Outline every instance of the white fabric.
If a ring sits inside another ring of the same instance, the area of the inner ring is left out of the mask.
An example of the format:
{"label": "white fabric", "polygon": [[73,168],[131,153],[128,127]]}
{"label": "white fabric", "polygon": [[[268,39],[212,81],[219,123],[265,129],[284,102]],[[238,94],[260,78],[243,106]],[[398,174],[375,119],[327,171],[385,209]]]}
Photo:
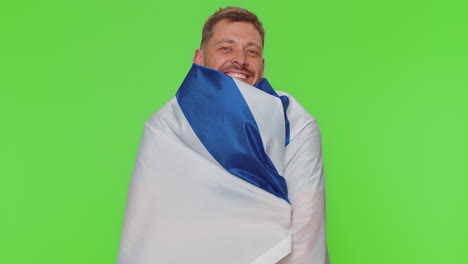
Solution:
{"label": "white fabric", "polygon": [[320,136],[315,120],[290,96],[288,112],[291,128],[291,142],[286,148],[280,142],[284,142],[284,122],[282,106],[280,100],[246,84],[236,81],[256,120],[267,153],[280,174],[284,175],[287,182],[291,204],[227,172],[210,155],[191,128],[174,98],[147,121],[132,178],[118,260],[117,264],[147,264],[152,263],[171,264],[199,263],[208,264],[271,264],[275,263],[290,264],[328,264],[325,240],[324,197]]}
{"label": "white fabric", "polygon": [[284,95],[288,96],[290,103],[287,113],[290,123],[290,133],[291,137],[290,144],[286,147],[285,156],[285,167],[284,176],[287,182],[288,190],[288,195],[293,209],[292,220],[293,245],[291,254],[280,261],[279,264],[326,264],[330,263],[326,244],[325,227],[325,202],[324,183],[320,132],[315,119],[311,117],[303,107],[291,96],[282,92],[278,92],[279,95]]}

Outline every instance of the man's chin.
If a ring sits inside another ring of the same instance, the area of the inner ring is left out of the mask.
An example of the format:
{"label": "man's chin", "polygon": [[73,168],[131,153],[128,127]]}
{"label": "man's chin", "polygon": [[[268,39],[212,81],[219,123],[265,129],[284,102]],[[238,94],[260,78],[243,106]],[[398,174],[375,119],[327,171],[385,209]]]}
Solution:
{"label": "man's chin", "polygon": [[248,79],[245,79],[233,77],[233,78],[248,84],[251,85],[252,85],[249,81]]}
{"label": "man's chin", "polygon": [[232,71],[223,71],[219,70],[228,76],[248,84],[250,85],[254,85],[256,83],[252,83],[254,82],[254,78],[250,75],[245,73]]}
{"label": "man's chin", "polygon": [[256,83],[252,83],[255,81],[251,78],[249,78],[245,79],[236,77],[232,77],[232,78],[240,81],[250,85],[253,86],[257,83],[255,82]]}

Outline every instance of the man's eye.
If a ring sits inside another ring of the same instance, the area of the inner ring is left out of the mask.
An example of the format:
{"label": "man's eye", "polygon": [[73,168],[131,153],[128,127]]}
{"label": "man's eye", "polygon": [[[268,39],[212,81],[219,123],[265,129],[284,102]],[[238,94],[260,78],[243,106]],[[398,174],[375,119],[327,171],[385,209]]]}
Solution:
{"label": "man's eye", "polygon": [[246,52],[252,55],[256,55],[259,53],[255,50],[249,50]]}
{"label": "man's eye", "polygon": [[221,50],[226,51],[232,50],[228,47],[222,47]]}

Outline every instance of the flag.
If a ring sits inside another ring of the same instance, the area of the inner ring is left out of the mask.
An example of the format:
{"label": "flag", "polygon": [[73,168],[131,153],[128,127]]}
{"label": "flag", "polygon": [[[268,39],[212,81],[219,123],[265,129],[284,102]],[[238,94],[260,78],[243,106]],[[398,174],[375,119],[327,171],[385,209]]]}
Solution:
{"label": "flag", "polygon": [[[289,187],[301,195],[308,193],[315,197],[323,188],[321,165],[321,153],[306,161],[295,167],[312,166],[312,172],[292,176],[304,186],[298,187],[288,182],[283,173],[289,170],[288,163],[297,163],[295,157],[288,157],[289,142],[293,145],[293,134],[299,135],[303,130],[317,134],[315,120],[293,100],[293,111],[302,113],[294,115],[295,123],[290,125],[290,101],[287,95],[278,95],[264,78],[254,87],[215,70],[194,64],[177,92],[176,96],[146,122],[131,182],[118,260],[118,264],[174,263],[233,264],[275,264],[293,251],[293,207],[296,201],[290,200]],[[319,231],[324,230],[323,201],[319,201],[314,209],[319,221]],[[319,252],[323,252],[324,236],[320,234]],[[310,142],[310,137],[304,136],[305,140]],[[318,248],[315,240],[313,247]]]}

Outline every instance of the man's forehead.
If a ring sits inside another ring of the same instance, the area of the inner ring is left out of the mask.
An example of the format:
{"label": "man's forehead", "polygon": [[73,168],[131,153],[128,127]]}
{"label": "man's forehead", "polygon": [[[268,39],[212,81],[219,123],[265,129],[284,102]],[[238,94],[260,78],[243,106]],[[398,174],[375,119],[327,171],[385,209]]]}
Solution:
{"label": "man's forehead", "polygon": [[262,47],[262,41],[260,33],[254,24],[248,22],[242,21],[232,21],[224,19],[215,24],[213,30],[212,40],[217,44],[222,42],[227,43],[234,43],[243,40],[248,39],[249,45],[253,45],[257,46]]}

